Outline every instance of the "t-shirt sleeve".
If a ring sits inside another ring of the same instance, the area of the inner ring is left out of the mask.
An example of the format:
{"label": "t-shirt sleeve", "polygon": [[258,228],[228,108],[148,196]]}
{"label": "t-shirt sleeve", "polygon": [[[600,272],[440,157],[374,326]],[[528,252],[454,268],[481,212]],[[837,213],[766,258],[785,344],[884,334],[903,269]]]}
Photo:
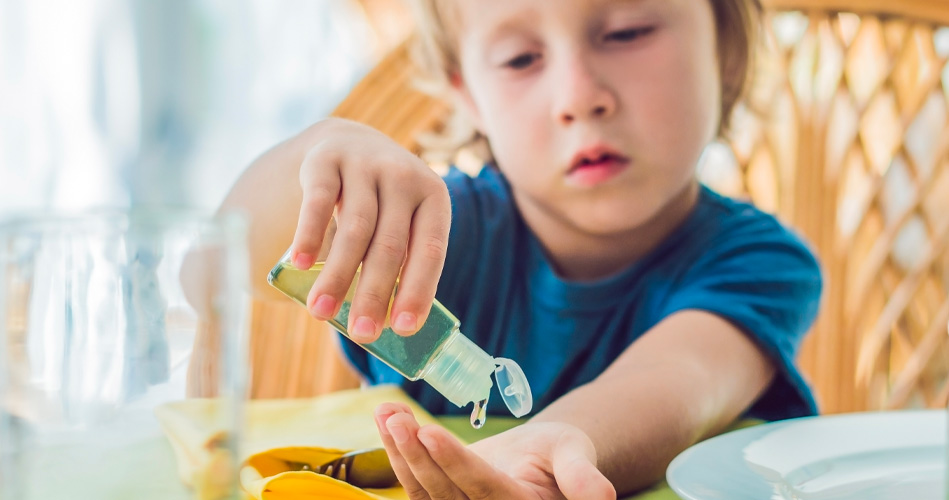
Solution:
{"label": "t-shirt sleeve", "polygon": [[816,318],[822,286],[821,273],[815,257],[802,242],[773,219],[757,221],[740,230],[727,233],[720,243],[709,245],[692,266],[667,304],[662,316],[689,309],[708,311],[725,319],[747,334],[776,364],[776,377],[770,386],[748,411],[746,417],[774,420],[815,414],[817,409],[812,393],[795,363],[795,358],[803,338]]}

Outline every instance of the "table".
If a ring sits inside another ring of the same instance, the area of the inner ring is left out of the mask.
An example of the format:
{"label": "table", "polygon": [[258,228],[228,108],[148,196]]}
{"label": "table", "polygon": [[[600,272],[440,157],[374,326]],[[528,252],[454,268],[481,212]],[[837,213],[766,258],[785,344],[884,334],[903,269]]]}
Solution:
{"label": "table", "polygon": [[[49,481],[43,486],[47,498],[76,498],[72,487],[78,479],[87,484],[100,478],[109,479],[120,470],[123,477],[122,485],[104,500],[135,498],[143,500],[191,500],[191,494],[181,483],[177,474],[175,457],[165,436],[159,433],[133,443],[128,443],[98,457],[75,456],[64,450],[55,457],[56,464],[48,463],[50,470],[57,470],[56,474],[49,475]],[[520,424],[523,420],[496,416],[486,421],[482,429],[476,430],[471,427],[467,416],[447,416],[438,418],[439,423],[467,442],[472,442],[504,431]],[[679,500],[678,496],[663,481],[650,489],[622,498],[626,500]]]}

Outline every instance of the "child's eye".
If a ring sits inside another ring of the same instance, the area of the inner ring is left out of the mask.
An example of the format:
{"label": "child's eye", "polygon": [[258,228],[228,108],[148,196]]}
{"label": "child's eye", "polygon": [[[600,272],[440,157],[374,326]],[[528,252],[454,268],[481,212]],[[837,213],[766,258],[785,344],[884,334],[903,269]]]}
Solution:
{"label": "child's eye", "polygon": [[604,36],[604,41],[609,42],[628,42],[636,39],[648,34],[653,31],[654,27],[644,27],[640,28],[632,28],[610,32]]}
{"label": "child's eye", "polygon": [[504,63],[503,66],[513,69],[524,69],[530,66],[540,57],[539,54],[533,53],[524,53],[513,58]]}

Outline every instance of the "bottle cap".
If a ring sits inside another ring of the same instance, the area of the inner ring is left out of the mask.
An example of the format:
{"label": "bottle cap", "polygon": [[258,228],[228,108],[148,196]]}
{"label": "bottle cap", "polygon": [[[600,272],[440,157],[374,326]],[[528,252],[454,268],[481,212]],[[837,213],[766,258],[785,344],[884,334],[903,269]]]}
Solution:
{"label": "bottle cap", "polygon": [[532,394],[525,374],[516,362],[507,358],[495,357],[494,362],[498,365],[494,373],[500,395],[511,413],[516,417],[521,417],[529,413],[532,408]]}

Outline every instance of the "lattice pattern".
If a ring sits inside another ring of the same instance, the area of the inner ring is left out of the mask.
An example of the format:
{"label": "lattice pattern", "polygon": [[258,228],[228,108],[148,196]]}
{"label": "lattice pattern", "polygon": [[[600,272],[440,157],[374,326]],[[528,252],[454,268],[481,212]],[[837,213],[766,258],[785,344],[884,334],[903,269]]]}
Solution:
{"label": "lattice pattern", "polygon": [[824,306],[819,321],[801,356],[802,367],[810,374],[827,411],[946,405],[948,394],[949,346],[946,328],[949,320],[949,129],[946,122],[949,115],[949,28],[893,16],[882,17],[816,10],[772,13],[767,18],[766,43],[750,97],[736,110],[732,135],[711,151],[699,173],[707,184],[731,195],[744,196],[802,230],[820,253],[827,281]]}

